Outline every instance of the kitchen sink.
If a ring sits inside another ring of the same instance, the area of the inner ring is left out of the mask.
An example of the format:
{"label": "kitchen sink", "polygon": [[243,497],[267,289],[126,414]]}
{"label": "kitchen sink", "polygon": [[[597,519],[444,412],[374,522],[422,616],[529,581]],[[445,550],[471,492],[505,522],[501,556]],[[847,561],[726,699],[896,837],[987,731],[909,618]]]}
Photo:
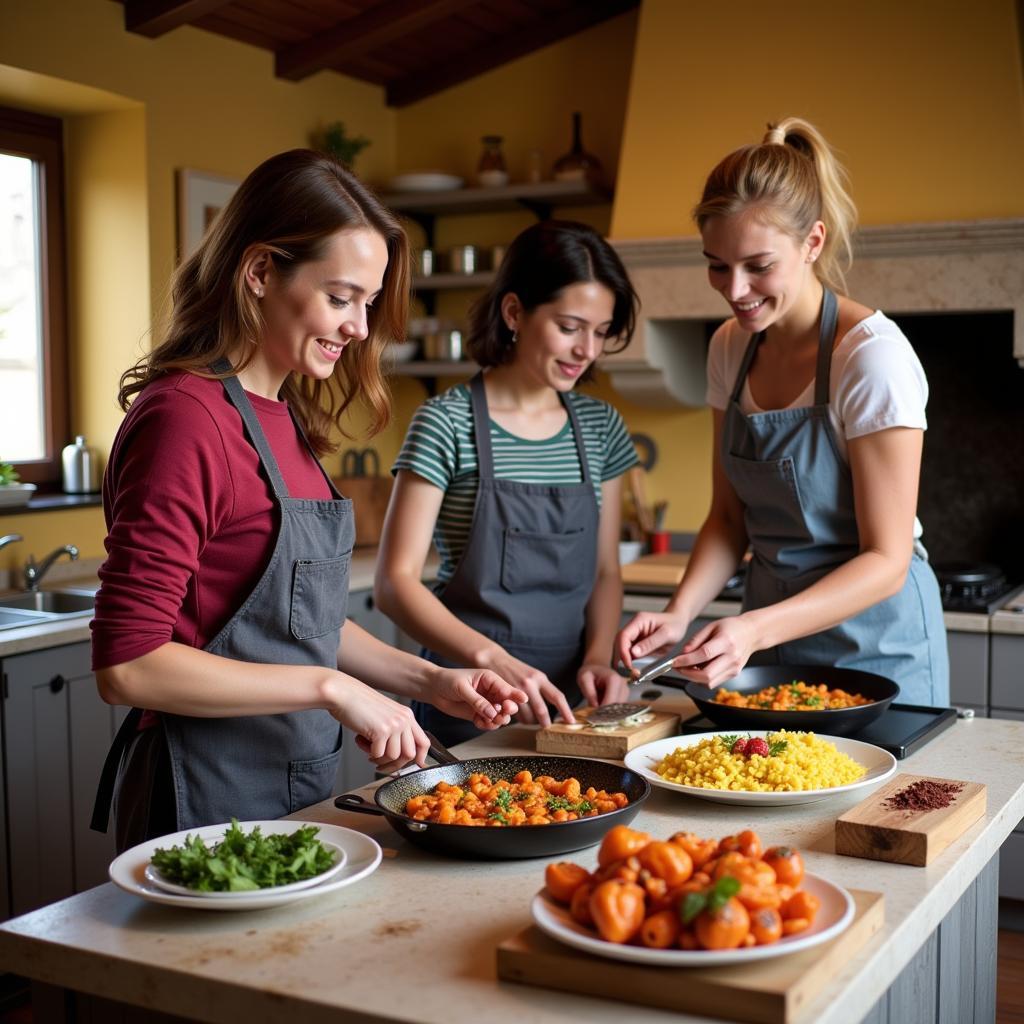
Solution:
{"label": "kitchen sink", "polygon": [[44,614],[48,617],[55,616],[77,615],[94,610],[95,595],[90,591],[64,590],[46,590],[44,591],[26,591],[0,598],[0,611],[9,610],[15,612],[31,612]]}
{"label": "kitchen sink", "polygon": [[24,611],[10,611],[0,608],[0,630],[22,627],[53,620],[48,616],[40,615]]}

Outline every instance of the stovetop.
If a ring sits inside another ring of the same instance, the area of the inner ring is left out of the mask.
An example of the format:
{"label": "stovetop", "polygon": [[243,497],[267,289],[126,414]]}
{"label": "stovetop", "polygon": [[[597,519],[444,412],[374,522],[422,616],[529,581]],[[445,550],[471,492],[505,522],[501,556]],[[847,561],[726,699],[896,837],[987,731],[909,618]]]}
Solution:
{"label": "stovetop", "polygon": [[959,561],[955,562],[937,562],[933,566],[939,584],[943,610],[948,611],[991,614],[1000,608],[1018,591],[1024,588],[1024,582],[1012,578],[999,566],[984,562]]}
{"label": "stovetop", "polygon": [[[894,703],[881,716],[857,733],[851,734],[848,738],[872,744],[886,750],[898,759],[904,759],[918,750],[956,722],[958,713],[955,707],[942,708]],[[699,714],[683,721],[680,728],[681,734],[692,734],[720,730],[719,726]]]}

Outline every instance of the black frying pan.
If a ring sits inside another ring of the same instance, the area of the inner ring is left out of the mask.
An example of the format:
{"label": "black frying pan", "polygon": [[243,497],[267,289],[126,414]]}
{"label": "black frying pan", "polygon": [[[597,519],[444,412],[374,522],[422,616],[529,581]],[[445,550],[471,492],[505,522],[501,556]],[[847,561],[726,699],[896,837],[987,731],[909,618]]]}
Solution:
{"label": "black frying pan", "polygon": [[655,685],[670,685],[681,687],[706,717],[724,730],[799,730],[831,735],[852,735],[882,715],[899,693],[899,685],[885,677],[860,670],[829,666],[787,665],[770,665],[744,668],[736,677],[722,684],[722,688],[744,692],[755,692],[770,686],[784,685],[794,681],[802,681],[809,685],[825,684],[831,689],[839,689],[868,698],[872,703],[851,708],[827,709],[816,711],[779,711],[735,707],[718,703],[714,699],[717,690],[691,681],[674,680],[662,675]]}
{"label": "black frying pan", "polygon": [[[374,793],[374,805],[354,793],[336,797],[335,804],[339,809],[385,816],[393,829],[412,843],[440,853],[471,858],[508,859],[546,857],[596,845],[613,826],[631,822],[650,793],[650,785],[642,776],[619,765],[585,758],[523,755],[483,757],[422,769],[398,777],[381,785]],[[494,781],[511,778],[524,769],[535,775],[549,775],[557,779],[578,778],[584,791],[590,786],[610,792],[625,792],[630,804],[612,812],[566,822],[508,827],[487,827],[419,822],[404,813],[408,798],[431,792],[440,781],[459,786],[473,773],[484,773]]]}

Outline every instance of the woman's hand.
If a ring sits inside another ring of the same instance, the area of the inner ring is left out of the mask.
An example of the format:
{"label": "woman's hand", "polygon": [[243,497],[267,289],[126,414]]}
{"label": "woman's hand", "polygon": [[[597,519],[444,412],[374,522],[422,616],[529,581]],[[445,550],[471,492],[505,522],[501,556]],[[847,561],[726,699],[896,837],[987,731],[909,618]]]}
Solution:
{"label": "woman's hand", "polygon": [[431,702],[440,710],[455,717],[471,720],[477,728],[487,730],[495,729],[508,723],[529,698],[525,691],[512,686],[493,671],[473,669],[439,669],[430,693]]}
{"label": "woman's hand", "polygon": [[681,641],[689,624],[688,620],[668,612],[640,612],[621,630],[615,640],[614,649],[618,657],[628,670],[633,671],[633,659],[655,654],[664,653]]}
{"label": "woman's hand", "polygon": [[414,761],[423,767],[430,744],[425,734],[415,720],[411,708],[397,702],[356,680],[338,673],[328,686],[329,702],[328,711],[340,722],[356,734],[356,743],[381,773],[393,772]]}
{"label": "woman's hand", "polygon": [[550,702],[565,722],[574,723],[575,719],[564,693],[543,673],[499,648],[488,660],[488,667],[502,679],[527,695],[527,703],[519,707],[518,722],[546,726],[551,724],[551,716],[547,706]]}
{"label": "woman's hand", "polygon": [[673,664],[673,669],[688,680],[698,682],[713,688],[734,677],[743,669],[752,653],[758,649],[754,630],[748,617],[742,614],[722,618],[711,623],[701,629],[685,643]]}
{"label": "woman's hand", "polygon": [[606,664],[584,664],[577,673],[577,684],[588,704],[592,706],[598,706],[623,702],[628,698],[629,692],[628,682],[616,671]]}

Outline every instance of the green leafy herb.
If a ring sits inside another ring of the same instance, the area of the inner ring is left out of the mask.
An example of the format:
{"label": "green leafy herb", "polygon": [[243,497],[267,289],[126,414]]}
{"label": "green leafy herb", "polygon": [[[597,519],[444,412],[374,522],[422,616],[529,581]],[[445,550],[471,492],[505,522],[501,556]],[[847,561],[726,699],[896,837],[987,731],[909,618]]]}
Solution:
{"label": "green leafy herb", "polygon": [[0,462],[0,486],[14,484],[20,482],[20,476],[18,472],[11,463],[5,462]]}
{"label": "green leafy herb", "polygon": [[316,826],[305,826],[290,834],[263,834],[258,825],[248,835],[240,827],[237,819],[233,819],[221,842],[209,848],[198,835],[188,835],[183,845],[157,849],[152,856],[152,864],[169,881],[200,892],[248,891],[284,885],[320,874],[333,865],[333,854],[316,837],[320,829]]}
{"label": "green leafy herb", "polygon": [[771,708],[772,702],[771,700],[759,700],[759,706],[763,708]]}
{"label": "green leafy herb", "polygon": [[686,894],[679,906],[680,917],[684,926],[690,924],[700,913],[706,909],[713,913],[721,909],[740,889],[740,883],[736,878],[726,875],[721,878],[712,886],[700,892],[691,892]]}
{"label": "green leafy herb", "polygon": [[502,825],[509,825],[509,820],[506,815],[499,811],[494,811],[488,815],[488,818],[499,821]]}
{"label": "green leafy herb", "polygon": [[775,756],[786,750],[788,746],[788,741],[784,740],[771,742],[769,748],[769,756]]}
{"label": "green leafy herb", "polygon": [[807,696],[804,701],[806,705],[813,707],[820,705],[822,702],[822,697],[815,695],[811,696]]}
{"label": "green leafy herb", "polygon": [[581,814],[591,810],[594,806],[590,801],[584,800],[574,803],[568,798],[563,796],[549,796],[547,800],[547,807],[552,812],[560,810]]}
{"label": "green leafy herb", "polygon": [[503,814],[508,814],[511,809],[513,801],[513,797],[510,789],[501,787],[497,789],[494,796],[494,801],[498,806]]}
{"label": "green leafy herb", "polygon": [[731,749],[740,737],[738,734],[727,734],[719,737],[720,741],[727,749],[731,750]]}

